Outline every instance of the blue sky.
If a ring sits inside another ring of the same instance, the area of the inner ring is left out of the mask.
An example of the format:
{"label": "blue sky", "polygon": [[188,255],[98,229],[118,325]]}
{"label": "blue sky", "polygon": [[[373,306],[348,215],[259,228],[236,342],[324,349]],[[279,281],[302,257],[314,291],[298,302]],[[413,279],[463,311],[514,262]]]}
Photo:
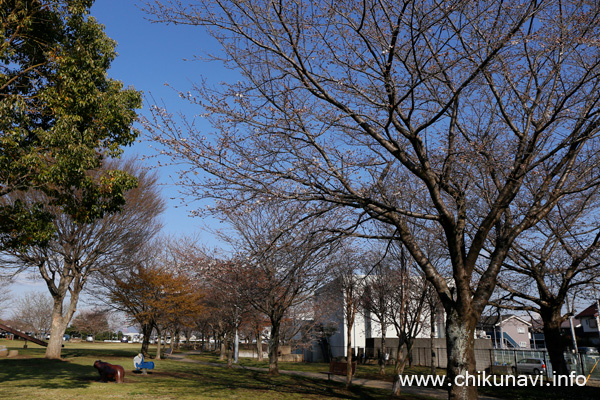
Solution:
{"label": "blue sky", "polygon": [[[193,56],[209,50],[208,45],[214,42],[199,27],[169,25],[153,23],[147,20],[148,16],[139,7],[141,2],[134,0],[97,0],[91,11],[91,15],[104,25],[106,34],[116,41],[118,56],[113,63],[108,76],[143,91],[145,96],[152,96],[157,102],[164,103],[170,111],[176,112],[181,111],[190,116],[199,111],[191,108],[187,102],[179,98],[174,89],[187,91],[191,86],[193,81],[199,81],[199,75],[216,78],[222,72],[217,64],[197,61],[189,61]],[[163,194],[168,201],[168,209],[164,216],[165,232],[172,235],[193,234],[199,231],[202,221],[188,217],[190,207],[182,206],[179,200],[170,200],[178,195],[177,188],[173,186],[170,176],[174,171],[164,168],[158,170],[163,185]],[[143,140],[131,148],[126,149],[125,155],[147,156],[157,154],[149,142]],[[148,111],[147,103],[139,113],[145,115]],[[147,164],[151,166],[155,163],[148,159]]]}
{"label": "blue sky", "polygon": [[[215,82],[223,79],[224,71],[218,64],[198,61],[184,61],[204,52],[214,50],[214,40],[204,33],[200,27],[178,26],[152,23],[147,20],[148,16],[139,8],[140,2],[136,0],[97,0],[91,10],[91,15],[104,25],[106,34],[116,41],[118,56],[113,63],[109,73],[110,77],[121,81],[127,86],[132,86],[165,105],[171,112],[182,112],[191,117],[198,112],[185,101],[180,99],[173,88],[186,91],[191,88],[193,81],[199,81],[201,75]],[[190,206],[181,205],[180,196],[170,176],[174,171],[167,168],[157,169],[162,185],[162,192],[167,204],[167,210],[163,217],[165,234],[174,236],[187,235],[199,235],[201,242],[213,247],[217,245],[210,234],[202,231],[202,226],[211,224],[210,220],[188,217],[191,207],[199,207],[201,203],[194,203]],[[40,291],[47,294],[47,288],[41,279],[34,280],[24,274],[10,289],[14,297],[18,297],[29,291]],[[150,143],[142,139],[136,145],[125,150],[125,155],[142,157],[156,154]],[[144,115],[148,112],[148,105],[145,103],[139,114]],[[153,166],[156,161],[148,160],[144,162],[149,166]],[[11,311],[6,309],[2,316],[8,317]],[[77,308],[86,309],[83,304]],[[208,126],[202,129],[210,130]]]}

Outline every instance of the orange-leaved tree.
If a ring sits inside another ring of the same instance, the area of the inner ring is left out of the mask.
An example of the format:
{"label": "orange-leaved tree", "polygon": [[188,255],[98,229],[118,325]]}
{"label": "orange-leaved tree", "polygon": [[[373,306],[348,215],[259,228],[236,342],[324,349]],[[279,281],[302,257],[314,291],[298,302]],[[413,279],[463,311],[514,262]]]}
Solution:
{"label": "orange-leaved tree", "polygon": [[[107,295],[106,298],[110,303],[112,307],[127,314],[130,319],[140,325],[143,334],[142,353],[148,354],[149,341],[152,331],[156,328],[159,339],[163,330],[171,328],[178,324],[184,324],[195,319],[203,310],[202,302],[203,293],[199,288],[197,280],[191,275],[177,267],[176,263],[164,262],[165,258],[157,257],[148,257],[147,259],[137,261],[131,269],[122,273],[104,277],[98,284]],[[160,340],[158,340],[157,358],[160,358]]]}

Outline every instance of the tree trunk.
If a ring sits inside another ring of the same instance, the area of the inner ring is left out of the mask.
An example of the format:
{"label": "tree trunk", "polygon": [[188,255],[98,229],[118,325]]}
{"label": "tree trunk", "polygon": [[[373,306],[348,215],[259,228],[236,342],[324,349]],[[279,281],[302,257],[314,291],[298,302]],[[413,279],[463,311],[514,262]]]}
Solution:
{"label": "tree trunk", "polygon": [[229,335],[228,335],[226,340],[227,356],[227,368],[231,369],[233,365],[233,335],[231,334]]}
{"label": "tree trunk", "polygon": [[398,347],[396,355],[396,364],[394,368],[394,382],[392,385],[392,397],[400,397],[400,392],[402,388],[402,385],[400,385],[400,376],[404,371],[404,367],[406,364],[406,358],[404,355],[403,346],[404,348],[404,341],[399,339],[398,340]]}
{"label": "tree trunk", "polygon": [[565,347],[566,347],[562,337],[560,327],[562,320],[560,310],[546,309],[542,308],[540,314],[543,321],[543,329],[546,345],[550,358],[554,375],[568,375],[569,371],[564,355]]}
{"label": "tree trunk", "polygon": [[51,335],[45,354],[45,358],[50,359],[60,359],[62,350],[62,338],[71,319],[76,310],[79,294],[79,290],[73,290],[66,313],[63,314],[63,304],[65,296],[64,294],[56,294],[53,298],[54,303],[53,307],[51,327]]}
{"label": "tree trunk", "polygon": [[436,356],[434,343],[435,341],[435,321],[436,315],[435,311],[433,307],[431,307],[430,314],[430,340],[431,362],[431,375],[436,375]]}
{"label": "tree trunk", "polygon": [[[394,378],[392,390],[392,397],[399,397],[401,390],[402,386],[400,384],[400,375],[403,374],[407,361],[407,358],[404,354],[403,348],[406,342],[403,337],[400,337],[398,341],[397,353],[395,366],[394,371]],[[412,344],[408,350],[407,348],[407,355],[412,349]]]}
{"label": "tree trunk", "polygon": [[180,349],[180,333],[178,329],[176,330],[175,330],[172,336],[171,344],[171,348],[174,349]]}
{"label": "tree trunk", "polygon": [[50,359],[61,359],[62,343],[62,338],[66,329],[67,325],[64,321],[64,319],[61,314],[54,311],[52,317],[51,330],[51,334],[45,354],[45,358]]}
{"label": "tree trunk", "polygon": [[142,330],[143,338],[142,343],[141,352],[144,357],[149,357],[149,343],[151,335],[153,328],[152,324],[142,324]]}
{"label": "tree trunk", "polygon": [[226,339],[225,335],[220,335],[220,340],[219,338],[220,346],[220,351],[219,360],[225,360],[226,352],[226,342],[225,344]]}
{"label": "tree trunk", "polygon": [[279,320],[274,321],[272,320],[272,324],[270,337],[268,349],[269,363],[269,375],[279,375],[278,366],[278,353],[280,334],[280,324]]}
{"label": "tree trunk", "polygon": [[[346,387],[348,390],[352,382],[352,364],[353,360],[352,337],[352,330],[354,323],[354,316],[352,315],[348,318],[347,329],[347,347],[346,352],[347,364]],[[352,311],[347,311],[350,312]]]}
{"label": "tree trunk", "polygon": [[[455,307],[447,307],[446,339],[448,354],[447,383],[451,384],[449,391],[449,400],[474,400],[478,398],[477,386],[467,386],[464,380],[467,373],[474,375],[475,371],[474,342],[474,336],[477,317],[473,313],[467,314],[463,306],[460,313]],[[458,376],[458,383],[463,385],[454,385]]]}
{"label": "tree trunk", "polygon": [[159,360],[161,359],[161,338],[161,333],[157,328],[157,348],[156,359]]}
{"label": "tree trunk", "polygon": [[257,351],[257,360],[260,362],[264,361],[263,360],[263,354],[262,345],[261,332],[259,328],[256,332],[256,339],[257,345],[256,343]]}
{"label": "tree trunk", "polygon": [[381,344],[381,352],[379,361],[380,371],[379,370],[380,375],[385,375],[386,355],[385,357],[386,346],[385,348],[386,340],[386,332],[387,326],[386,328],[385,324],[381,324],[382,337]]}
{"label": "tree trunk", "polygon": [[354,286],[349,284],[344,287],[345,309],[345,316],[347,323],[347,347],[346,352],[347,364],[346,389],[349,389],[352,382],[352,369],[353,355],[354,357],[352,346],[352,330],[354,326],[356,313],[356,307],[353,294]]}

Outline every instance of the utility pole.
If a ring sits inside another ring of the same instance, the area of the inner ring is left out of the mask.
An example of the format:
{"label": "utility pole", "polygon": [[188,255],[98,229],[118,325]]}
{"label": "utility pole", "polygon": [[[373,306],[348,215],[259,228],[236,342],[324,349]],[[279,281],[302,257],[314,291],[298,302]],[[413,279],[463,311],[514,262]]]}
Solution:
{"label": "utility pole", "polygon": [[239,353],[239,341],[238,328],[236,324],[235,336],[234,347],[234,363],[238,363]]}
{"label": "utility pole", "polygon": [[596,325],[599,335],[599,339],[600,337],[600,302],[598,298],[596,286],[594,284],[594,293],[596,300],[596,310],[595,317],[596,321]]}
{"label": "utility pole", "polygon": [[579,353],[574,327],[573,321],[574,309],[574,305],[572,301],[571,306],[569,310],[568,297],[567,295],[566,297],[567,308],[570,314],[569,318],[570,328],[572,336],[573,346],[574,349],[576,354]]}
{"label": "utility pole", "polygon": [[238,363],[239,357],[239,336],[238,331],[240,316],[240,311],[239,307],[235,304],[235,328],[234,349],[234,363]]}
{"label": "utility pole", "polygon": [[600,337],[600,302],[596,295],[596,315],[595,313],[597,327],[599,335],[599,339]]}

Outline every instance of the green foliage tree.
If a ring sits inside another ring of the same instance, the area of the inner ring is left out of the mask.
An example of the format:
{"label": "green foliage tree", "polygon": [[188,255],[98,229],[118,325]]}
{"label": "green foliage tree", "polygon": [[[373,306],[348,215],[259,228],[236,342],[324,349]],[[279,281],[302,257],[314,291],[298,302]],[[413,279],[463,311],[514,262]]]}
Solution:
{"label": "green foliage tree", "polygon": [[135,110],[141,106],[141,93],[131,88],[124,89],[122,83],[107,77],[107,71],[116,55],[115,42],[105,35],[103,28],[88,12],[94,0],[2,0],[0,6],[0,194],[4,201],[0,206],[0,245],[6,248],[46,242],[53,233],[52,217],[43,203],[26,204],[21,201],[7,201],[6,194],[34,189],[43,192],[50,200],[49,205],[61,208],[78,222],[88,222],[121,208],[124,203],[123,191],[135,186],[136,180],[127,173],[117,170],[106,170],[99,173],[89,173],[99,168],[104,158],[120,156],[123,146],[132,144],[138,134],[131,126],[137,116]]}
{"label": "green foliage tree", "polygon": [[[62,338],[69,323],[76,312],[80,294],[88,282],[94,275],[129,268],[129,263],[143,248],[144,244],[160,230],[161,226],[157,219],[164,208],[164,203],[158,192],[156,175],[144,170],[135,161],[105,162],[107,169],[122,170],[136,176],[139,185],[125,193],[126,204],[121,212],[108,214],[87,224],[76,222],[73,218],[56,207],[47,206],[48,212],[52,212],[55,235],[44,245],[33,245],[5,250],[0,261],[4,268],[13,269],[18,273],[34,272],[44,281],[53,300],[51,335],[45,356],[50,359],[60,358],[62,349]],[[31,191],[19,198],[25,205],[37,202],[45,205],[46,197],[38,191]],[[6,196],[12,199],[18,194],[14,193]]]}

